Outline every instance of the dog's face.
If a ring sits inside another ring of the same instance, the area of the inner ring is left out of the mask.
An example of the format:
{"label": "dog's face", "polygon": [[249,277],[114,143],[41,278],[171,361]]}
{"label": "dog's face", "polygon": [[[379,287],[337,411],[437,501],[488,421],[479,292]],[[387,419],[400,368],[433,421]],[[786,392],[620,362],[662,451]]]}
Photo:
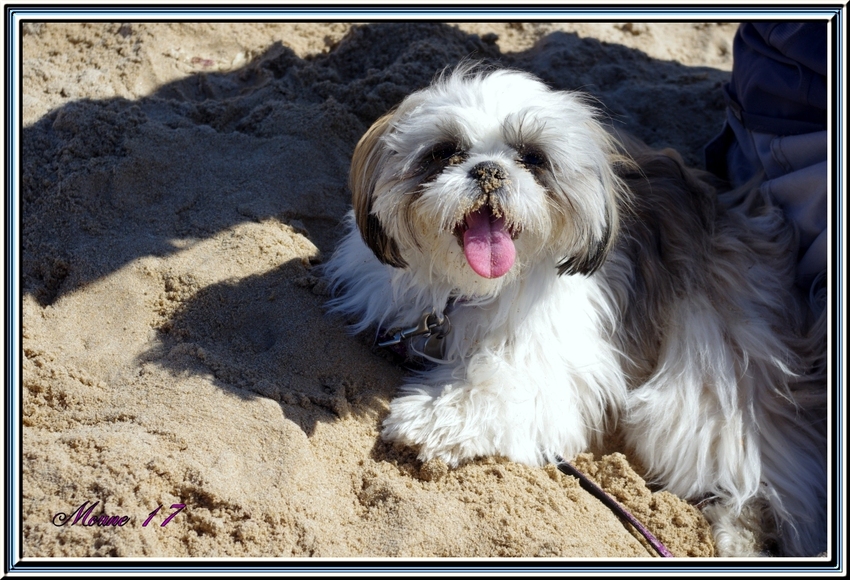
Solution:
{"label": "dog's face", "polygon": [[611,168],[614,153],[611,140],[595,119],[595,110],[576,94],[552,91],[528,74],[512,71],[477,73],[461,70],[406,98],[396,109],[378,120],[362,138],[354,153],[350,181],[358,227],[366,242],[381,262],[397,267],[414,269],[428,280],[448,283],[466,296],[488,296],[531,270],[531,265],[546,264],[561,274],[590,274],[601,265],[614,237],[621,186]]}

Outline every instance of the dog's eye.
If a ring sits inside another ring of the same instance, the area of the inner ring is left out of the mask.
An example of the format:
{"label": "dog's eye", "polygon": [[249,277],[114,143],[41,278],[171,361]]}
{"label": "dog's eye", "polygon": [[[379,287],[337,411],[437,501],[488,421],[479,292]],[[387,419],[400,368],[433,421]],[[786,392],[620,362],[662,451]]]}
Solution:
{"label": "dog's eye", "polygon": [[534,148],[522,149],[520,153],[522,163],[529,167],[544,167],[547,163],[547,157],[539,150]]}
{"label": "dog's eye", "polygon": [[430,154],[431,160],[445,160],[449,158],[457,151],[457,147],[453,144],[449,143],[441,143],[432,147]]}
{"label": "dog's eye", "polygon": [[451,165],[459,163],[463,161],[463,153],[456,144],[447,142],[435,145],[431,150],[428,157],[428,161],[442,163]]}

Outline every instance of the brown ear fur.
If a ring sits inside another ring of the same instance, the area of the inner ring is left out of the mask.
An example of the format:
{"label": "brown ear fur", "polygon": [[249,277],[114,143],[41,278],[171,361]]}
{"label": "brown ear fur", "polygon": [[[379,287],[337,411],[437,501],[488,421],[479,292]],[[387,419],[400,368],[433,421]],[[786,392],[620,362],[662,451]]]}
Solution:
{"label": "brown ear fur", "polygon": [[349,181],[357,226],[364,241],[382,263],[401,268],[406,267],[407,263],[402,257],[395,241],[386,234],[377,216],[371,213],[374,192],[379,173],[379,169],[384,163],[386,154],[380,146],[380,139],[388,129],[393,115],[392,110],[377,120],[358,142],[352,158]]}

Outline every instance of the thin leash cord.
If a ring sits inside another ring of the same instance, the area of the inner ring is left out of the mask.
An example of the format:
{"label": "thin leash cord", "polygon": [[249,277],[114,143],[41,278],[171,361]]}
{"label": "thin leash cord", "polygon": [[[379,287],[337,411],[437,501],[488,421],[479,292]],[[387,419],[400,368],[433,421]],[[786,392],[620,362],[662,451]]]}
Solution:
{"label": "thin leash cord", "polygon": [[628,511],[587,477],[558,455],[555,455],[557,468],[564,474],[575,477],[579,480],[581,487],[594,496],[620,517],[630,523],[634,528],[638,530],[660,556],[665,557],[674,557],[672,553],[639,521]]}

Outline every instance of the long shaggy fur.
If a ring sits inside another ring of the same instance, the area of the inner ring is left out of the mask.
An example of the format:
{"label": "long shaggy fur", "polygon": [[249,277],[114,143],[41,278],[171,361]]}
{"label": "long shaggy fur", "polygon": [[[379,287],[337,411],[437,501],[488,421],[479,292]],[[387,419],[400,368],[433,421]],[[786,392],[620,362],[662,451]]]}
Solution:
{"label": "long shaggy fur", "polygon": [[[614,138],[603,129],[587,100],[574,93],[552,91],[526,73],[502,70],[487,72],[464,67],[409,97],[369,129],[355,150],[350,181],[354,209],[347,219],[347,233],[324,269],[337,294],[330,308],[353,320],[353,331],[408,327],[428,310],[449,315],[453,329],[444,339],[444,356],[428,370],[411,375],[382,425],[384,439],[418,447],[420,459],[439,458],[452,465],[483,455],[498,455],[540,466],[557,454],[570,457],[584,450],[617,422],[654,481],[681,497],[701,501],[714,529],[718,554],[751,556],[775,547],[784,555],[818,555],[826,546],[825,378],[823,374],[824,323],[821,319],[807,336],[804,307],[792,291],[796,236],[779,211],[753,187],[719,194],[709,175],[686,168],[675,151],[654,152],[629,137]],[[508,273],[490,278],[474,273],[464,255],[462,233],[470,213],[483,206],[507,225],[517,256]],[[499,167],[496,185],[474,176],[483,163]]]}

